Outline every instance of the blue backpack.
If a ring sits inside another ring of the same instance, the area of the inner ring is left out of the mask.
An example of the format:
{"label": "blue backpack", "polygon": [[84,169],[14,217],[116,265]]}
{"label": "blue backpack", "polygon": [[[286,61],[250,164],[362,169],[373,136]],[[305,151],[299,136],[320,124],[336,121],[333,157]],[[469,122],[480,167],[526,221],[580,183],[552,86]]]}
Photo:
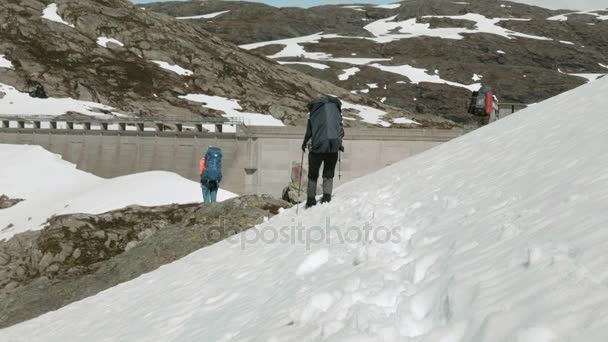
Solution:
{"label": "blue backpack", "polygon": [[205,168],[201,177],[201,182],[205,184],[213,181],[219,183],[222,179],[222,159],[223,155],[221,149],[217,147],[209,147],[205,155]]}

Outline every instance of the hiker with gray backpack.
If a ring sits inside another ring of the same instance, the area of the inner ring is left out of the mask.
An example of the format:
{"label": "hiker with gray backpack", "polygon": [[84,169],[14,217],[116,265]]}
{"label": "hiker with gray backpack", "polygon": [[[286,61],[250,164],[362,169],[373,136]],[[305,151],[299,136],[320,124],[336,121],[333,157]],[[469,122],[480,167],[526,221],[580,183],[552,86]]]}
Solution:
{"label": "hiker with gray backpack", "polygon": [[321,165],[323,163],[323,171],[322,175],[323,181],[323,195],[321,199],[321,203],[331,202],[333,187],[333,180],[335,173],[335,168],[339,158],[339,151],[344,152],[343,141],[344,134],[342,114],[341,113],[342,104],[338,98],[326,95],[314,99],[308,103],[309,117],[307,124],[307,128],[302,146],[302,153],[309,149],[308,161],[309,165],[306,208],[309,208],[317,204],[316,199],[316,194],[317,182]]}
{"label": "hiker with gray backpack", "polygon": [[217,193],[219,189],[219,185],[222,179],[222,158],[223,156],[221,148],[210,146],[205,155],[200,161],[199,168],[200,181],[204,200],[205,203],[214,203],[217,199]]}

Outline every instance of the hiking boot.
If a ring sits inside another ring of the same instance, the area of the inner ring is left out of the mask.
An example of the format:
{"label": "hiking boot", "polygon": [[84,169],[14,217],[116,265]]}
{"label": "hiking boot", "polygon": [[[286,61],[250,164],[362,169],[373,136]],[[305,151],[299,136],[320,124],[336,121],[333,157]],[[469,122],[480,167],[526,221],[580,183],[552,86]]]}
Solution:
{"label": "hiking boot", "polygon": [[309,208],[316,205],[317,203],[315,198],[314,197],[312,198],[308,198],[305,205],[305,208]]}
{"label": "hiking boot", "polygon": [[321,203],[327,203],[331,201],[331,194],[323,194],[321,201]]}

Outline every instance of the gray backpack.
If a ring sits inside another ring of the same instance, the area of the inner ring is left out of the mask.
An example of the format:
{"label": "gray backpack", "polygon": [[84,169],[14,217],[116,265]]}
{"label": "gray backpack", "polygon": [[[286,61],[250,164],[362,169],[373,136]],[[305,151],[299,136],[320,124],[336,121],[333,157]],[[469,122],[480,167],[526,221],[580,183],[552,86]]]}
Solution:
{"label": "gray backpack", "polygon": [[344,135],[341,110],[342,104],[339,99],[332,96],[324,96],[314,99],[308,103],[308,109],[310,114],[307,128],[312,134],[310,151],[314,153],[337,153],[342,144],[342,139]]}

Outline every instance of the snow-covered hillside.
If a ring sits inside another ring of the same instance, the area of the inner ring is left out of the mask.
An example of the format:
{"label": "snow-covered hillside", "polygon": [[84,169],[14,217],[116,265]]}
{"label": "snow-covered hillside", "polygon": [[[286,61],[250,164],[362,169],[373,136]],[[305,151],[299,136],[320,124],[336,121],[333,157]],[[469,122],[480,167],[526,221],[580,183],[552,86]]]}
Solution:
{"label": "snow-covered hillside", "polygon": [[[73,213],[84,213],[97,214],[131,205],[153,206],[175,203],[185,203],[202,202],[201,185],[170,172],[156,171],[137,174],[110,179],[104,179],[77,169],[74,165],[49,152],[38,146],[0,144],[0,159],[2,163],[0,170],[0,194],[5,194],[12,198],[20,198],[25,200],[11,208],[0,210],[0,239],[10,238],[14,234],[33,229],[40,229],[47,219],[53,215]],[[223,200],[236,196],[228,191],[220,190],[217,200]]]}
{"label": "snow-covered hillside", "polygon": [[[608,153],[607,78],[603,78],[430,150],[338,188],[334,202],[305,211],[288,210],[245,234],[204,249],[159,270],[39,318],[1,331],[0,340],[7,341],[291,341],[494,341],[540,342],[561,341],[605,341],[608,334],[608,210]],[[332,244],[325,243],[325,226],[330,226]],[[345,236],[348,243],[339,243],[338,235]]]}

